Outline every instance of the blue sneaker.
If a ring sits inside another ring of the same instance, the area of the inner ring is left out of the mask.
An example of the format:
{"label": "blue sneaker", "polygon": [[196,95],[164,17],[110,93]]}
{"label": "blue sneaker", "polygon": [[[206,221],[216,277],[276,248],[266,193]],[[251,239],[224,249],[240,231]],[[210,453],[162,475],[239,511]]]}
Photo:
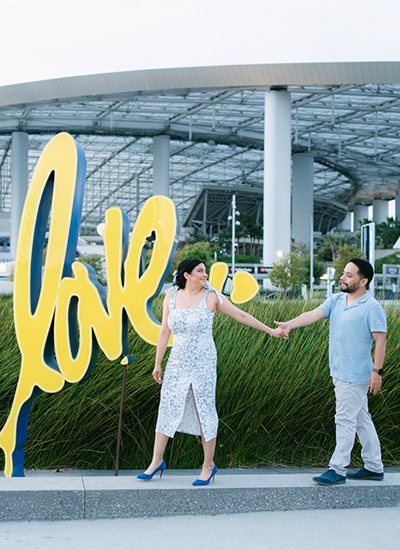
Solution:
{"label": "blue sneaker", "polygon": [[347,477],[350,479],[359,480],[373,480],[380,481],[384,479],[384,472],[379,473],[370,471],[364,467],[357,471],[358,472],[347,473]]}
{"label": "blue sneaker", "polygon": [[346,476],[344,476],[337,474],[334,470],[330,469],[329,469],[321,475],[316,477],[311,478],[316,482],[316,483],[327,486],[340,484],[344,484],[346,481]]}

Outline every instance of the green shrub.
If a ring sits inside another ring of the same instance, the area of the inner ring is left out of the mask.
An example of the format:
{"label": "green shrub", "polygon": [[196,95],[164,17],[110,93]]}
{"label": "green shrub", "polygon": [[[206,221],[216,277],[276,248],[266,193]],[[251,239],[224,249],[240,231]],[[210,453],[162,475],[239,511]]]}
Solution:
{"label": "green shrub", "polygon": [[81,256],[78,260],[90,266],[95,270],[98,280],[101,285],[105,285],[106,281],[104,277],[104,261],[100,254],[93,254],[86,256]]}
{"label": "green shrub", "polygon": [[269,278],[272,284],[277,288],[283,291],[283,295],[285,296],[288,289],[295,291],[299,291],[303,283],[306,283],[307,269],[302,266],[299,256],[293,252],[283,255],[281,259],[273,263],[273,269],[269,274]]}
{"label": "green shrub", "polygon": [[[235,264],[258,264],[260,259],[256,256],[252,255],[245,255],[235,254]],[[220,262],[231,263],[232,261],[232,256],[219,253],[218,252],[217,259]]]}
{"label": "green shrub", "polygon": [[400,251],[398,251],[390,254],[381,258],[375,260],[375,272],[378,273],[383,273],[383,264],[389,264],[400,265]]}
{"label": "green shrub", "polygon": [[345,267],[349,262],[351,258],[365,258],[362,250],[359,246],[351,245],[346,245],[339,247],[339,253],[338,258],[333,262],[333,266],[335,269],[335,281],[337,285],[342,275]]}

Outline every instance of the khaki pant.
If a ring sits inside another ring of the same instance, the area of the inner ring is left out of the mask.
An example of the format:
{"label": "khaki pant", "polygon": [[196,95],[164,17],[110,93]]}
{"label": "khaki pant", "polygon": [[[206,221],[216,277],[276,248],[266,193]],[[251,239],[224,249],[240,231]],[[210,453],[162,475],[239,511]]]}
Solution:
{"label": "khaki pant", "polygon": [[356,434],[361,442],[362,448],[361,454],[365,468],[372,472],[382,473],[384,468],[381,458],[381,451],[380,444],[375,427],[372,421],[371,416],[368,410],[368,386],[346,382],[333,378],[333,382],[335,387],[336,405],[335,423],[336,425],[336,447],[330,461],[329,468],[334,470],[338,475],[346,476],[346,468],[349,464],[351,459],[351,452],[353,448]]}

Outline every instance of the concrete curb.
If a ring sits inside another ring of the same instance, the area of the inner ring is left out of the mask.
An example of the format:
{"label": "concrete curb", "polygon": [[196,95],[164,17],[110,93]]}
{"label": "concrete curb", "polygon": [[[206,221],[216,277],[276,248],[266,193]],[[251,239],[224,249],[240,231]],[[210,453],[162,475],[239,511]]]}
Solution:
{"label": "concrete curb", "polygon": [[291,473],[269,474],[252,472],[245,475],[237,473],[232,469],[217,474],[215,483],[202,487],[192,487],[192,476],[170,471],[161,478],[155,478],[149,482],[141,482],[133,475],[123,475],[115,477],[110,473],[83,475],[76,471],[74,475],[39,475],[23,478],[0,478],[0,521],[102,519],[189,515],[213,515],[268,511],[400,507],[400,473],[386,473],[383,481],[348,481],[343,485],[328,487],[317,486],[312,480],[312,473]]}

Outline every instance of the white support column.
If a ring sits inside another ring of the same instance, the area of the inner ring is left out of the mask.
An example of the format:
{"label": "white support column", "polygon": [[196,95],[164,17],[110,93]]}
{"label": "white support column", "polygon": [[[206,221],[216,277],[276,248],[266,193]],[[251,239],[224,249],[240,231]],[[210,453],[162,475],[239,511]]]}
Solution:
{"label": "white support column", "polygon": [[153,195],[163,195],[169,197],[169,185],[170,163],[170,136],[157,136],[154,138],[153,161]]}
{"label": "white support column", "polygon": [[385,200],[375,199],[373,202],[373,221],[376,223],[386,222],[387,224],[388,212],[388,202]]}
{"label": "white support column", "polygon": [[313,154],[307,153],[297,153],[293,155],[292,172],[292,230],[291,234],[295,242],[305,244],[309,250],[311,242],[311,232],[313,229],[313,168],[314,158]]}
{"label": "white support column", "polygon": [[360,223],[358,222],[363,222],[364,219],[368,219],[368,206],[366,205],[355,205],[353,210],[354,212],[354,231],[359,231],[360,229]]}
{"label": "white support column", "polygon": [[278,260],[282,254],[290,252],[290,214],[291,192],[291,97],[289,92],[282,90],[271,90],[265,94],[264,166],[264,214],[263,257],[264,265],[270,265]]}
{"label": "white support column", "polygon": [[347,231],[351,231],[351,212],[349,211],[346,215],[345,219],[340,223],[337,227],[338,230]]}
{"label": "white support column", "polygon": [[24,132],[13,132],[12,137],[12,170],[11,174],[12,180],[11,205],[11,224],[10,247],[10,258],[15,260],[19,229],[22,213],[28,187],[28,134]]}

